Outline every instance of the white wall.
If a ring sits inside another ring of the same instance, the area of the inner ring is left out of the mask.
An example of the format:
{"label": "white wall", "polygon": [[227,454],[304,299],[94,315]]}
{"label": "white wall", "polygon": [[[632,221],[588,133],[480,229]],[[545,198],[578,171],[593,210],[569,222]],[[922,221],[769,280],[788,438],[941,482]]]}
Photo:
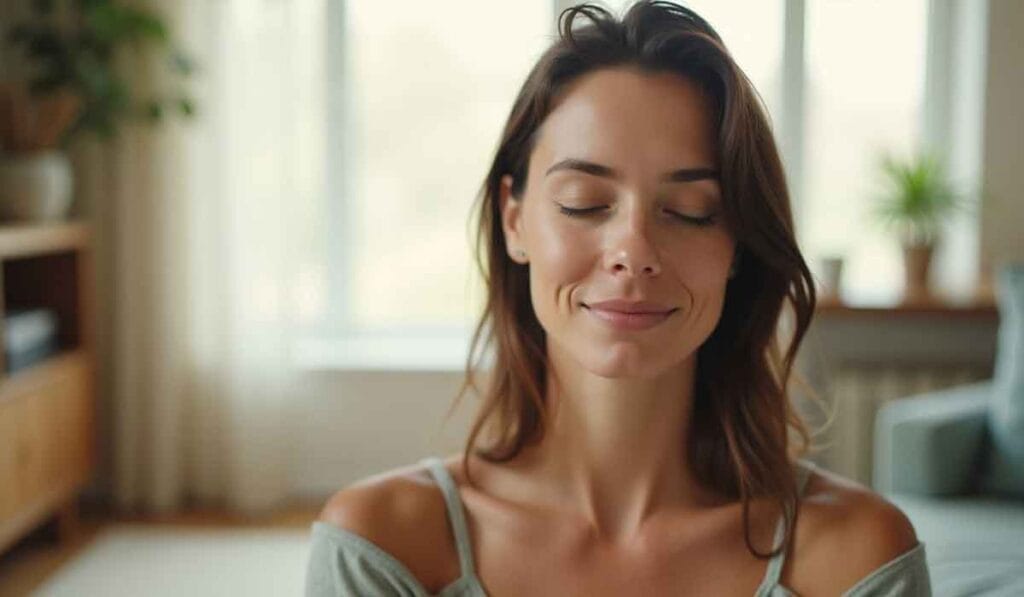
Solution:
{"label": "white wall", "polygon": [[327,372],[309,374],[309,391],[296,398],[294,415],[293,478],[296,495],[315,500],[324,498],[343,486],[359,478],[401,465],[410,464],[428,455],[443,456],[461,451],[478,399],[469,393],[446,425],[442,426],[444,416],[461,384],[462,375],[455,373]]}

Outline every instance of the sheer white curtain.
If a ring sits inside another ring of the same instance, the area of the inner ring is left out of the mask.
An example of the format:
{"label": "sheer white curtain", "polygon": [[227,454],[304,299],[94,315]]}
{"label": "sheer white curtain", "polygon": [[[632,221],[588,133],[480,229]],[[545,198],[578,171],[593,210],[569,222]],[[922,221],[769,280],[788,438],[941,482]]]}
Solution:
{"label": "sheer white curtain", "polygon": [[[109,431],[112,490],[117,505],[124,510],[168,511],[190,503],[224,506],[245,513],[257,513],[275,505],[289,493],[290,399],[297,394],[299,375],[291,368],[288,350],[301,287],[295,284],[296,262],[311,210],[320,197],[322,173],[323,0],[260,1],[246,0],[158,0],[149,3],[168,19],[174,36],[200,64],[191,84],[200,111],[193,121],[169,121],[159,129],[131,128],[111,147],[106,192],[94,199],[94,214],[110,258],[106,329],[109,333]],[[132,56],[126,65],[144,88],[167,86],[151,56]]]}

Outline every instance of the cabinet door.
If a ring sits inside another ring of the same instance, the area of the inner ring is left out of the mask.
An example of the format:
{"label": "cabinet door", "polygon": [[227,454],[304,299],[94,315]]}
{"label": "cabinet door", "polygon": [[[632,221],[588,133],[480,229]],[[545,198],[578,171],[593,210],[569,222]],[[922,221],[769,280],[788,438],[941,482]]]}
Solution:
{"label": "cabinet door", "polygon": [[35,389],[18,396],[24,408],[23,422],[19,427],[18,432],[21,436],[17,487],[18,493],[18,508],[37,503],[39,499],[48,494],[52,486],[54,476],[53,465],[53,442],[50,419],[47,412],[52,408],[48,393],[44,390]]}
{"label": "cabinet door", "polygon": [[0,523],[13,517],[17,507],[17,494],[19,449],[20,435],[17,430],[23,416],[20,400],[12,399],[0,400]]}
{"label": "cabinet door", "polygon": [[63,483],[77,486],[87,481],[92,468],[93,455],[92,444],[93,434],[92,397],[88,368],[85,364],[76,362],[55,383],[49,393],[54,409],[51,432],[59,440],[52,455],[55,472]]}
{"label": "cabinet door", "polygon": [[52,377],[3,401],[0,411],[0,520],[7,512],[11,514],[80,487],[87,482],[94,465],[94,426],[92,384],[89,366],[83,361],[69,360],[52,370]]}

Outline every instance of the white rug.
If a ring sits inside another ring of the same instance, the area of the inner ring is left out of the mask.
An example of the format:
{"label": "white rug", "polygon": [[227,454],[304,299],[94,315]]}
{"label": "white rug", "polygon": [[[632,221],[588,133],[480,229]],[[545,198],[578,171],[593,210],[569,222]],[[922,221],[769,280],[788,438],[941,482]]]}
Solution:
{"label": "white rug", "polygon": [[136,525],[116,525],[103,530],[78,556],[68,562],[33,595],[52,597],[123,597],[237,596],[273,596],[302,595],[309,547],[309,532],[296,529],[181,529]]}

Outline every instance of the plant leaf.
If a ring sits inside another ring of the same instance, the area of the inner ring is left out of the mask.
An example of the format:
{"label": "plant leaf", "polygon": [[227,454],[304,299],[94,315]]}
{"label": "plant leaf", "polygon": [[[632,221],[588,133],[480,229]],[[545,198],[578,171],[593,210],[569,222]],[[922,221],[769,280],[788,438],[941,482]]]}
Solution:
{"label": "plant leaf", "polygon": [[21,48],[32,63],[33,77],[27,82],[34,93],[65,88],[79,97],[81,109],[73,125],[68,127],[65,140],[72,134],[89,131],[107,137],[115,135],[120,121],[125,118],[140,118],[153,122],[161,120],[170,110],[185,117],[192,116],[196,110],[194,100],[180,92],[166,98],[157,98],[137,104],[131,96],[128,82],[117,69],[114,60],[115,52],[131,51],[130,45],[142,49],[145,44],[152,44],[165,53],[175,75],[188,76],[196,70],[196,66],[188,56],[176,48],[168,47],[169,33],[160,14],[139,7],[138,3],[113,0],[66,0],[77,10],[79,18],[66,30],[45,18],[62,6],[54,0],[28,0],[37,16],[34,20],[14,25],[4,36],[9,42]]}
{"label": "plant leaf", "polygon": [[180,97],[177,102],[178,107],[182,114],[187,117],[192,117],[195,113],[195,103],[191,98],[187,97]]}
{"label": "plant leaf", "polygon": [[158,100],[150,100],[145,107],[145,113],[150,122],[158,122],[162,120],[163,112],[163,106]]}
{"label": "plant leaf", "polygon": [[888,153],[882,154],[879,164],[884,190],[877,198],[873,212],[875,218],[884,227],[897,230],[901,237],[912,242],[931,239],[937,235],[945,218],[959,207],[958,195],[948,181],[941,163],[935,155],[925,152],[920,152],[908,159],[901,160]]}

